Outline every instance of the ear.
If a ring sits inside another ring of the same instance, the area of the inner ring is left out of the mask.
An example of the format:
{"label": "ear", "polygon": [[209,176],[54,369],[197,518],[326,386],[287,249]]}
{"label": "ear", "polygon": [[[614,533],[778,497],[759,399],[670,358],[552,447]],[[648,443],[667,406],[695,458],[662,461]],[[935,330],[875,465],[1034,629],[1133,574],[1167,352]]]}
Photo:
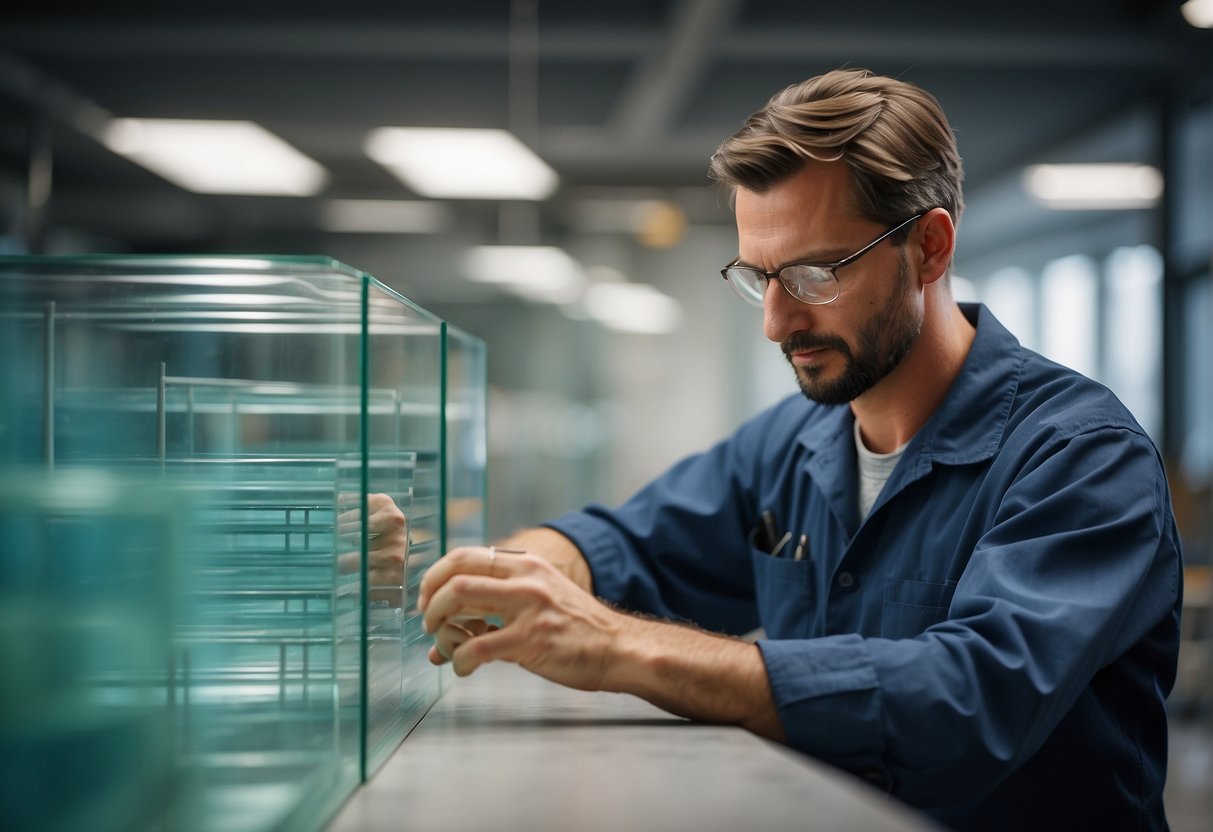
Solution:
{"label": "ear", "polygon": [[945,275],[951,262],[955,244],[955,227],[952,218],[946,209],[936,208],[927,212],[918,222],[919,247],[911,250],[919,255],[919,281],[923,286],[933,283]]}

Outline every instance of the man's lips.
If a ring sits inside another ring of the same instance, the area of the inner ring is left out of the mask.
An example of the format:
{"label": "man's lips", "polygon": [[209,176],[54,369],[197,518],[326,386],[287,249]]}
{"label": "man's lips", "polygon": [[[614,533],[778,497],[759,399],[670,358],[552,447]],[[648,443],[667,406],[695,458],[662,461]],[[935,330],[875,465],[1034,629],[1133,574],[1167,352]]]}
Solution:
{"label": "man's lips", "polygon": [[831,348],[829,347],[801,347],[793,347],[785,352],[787,358],[793,365],[798,366],[818,363]]}
{"label": "man's lips", "polygon": [[788,360],[797,366],[810,365],[821,360],[829,348],[823,347],[808,349],[800,349],[787,353]]}

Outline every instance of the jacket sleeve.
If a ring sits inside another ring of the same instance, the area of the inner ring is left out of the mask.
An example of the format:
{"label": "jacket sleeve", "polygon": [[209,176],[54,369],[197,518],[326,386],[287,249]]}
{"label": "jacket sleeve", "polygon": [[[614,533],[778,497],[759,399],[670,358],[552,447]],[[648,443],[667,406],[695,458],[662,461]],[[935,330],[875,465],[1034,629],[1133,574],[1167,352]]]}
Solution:
{"label": "jacket sleeve", "polygon": [[591,569],[595,594],[632,610],[674,619],[694,620],[698,625],[720,632],[739,634],[758,627],[758,615],[754,599],[754,581],[745,537],[754,523],[752,494],[761,440],[752,423],[705,452],[684,459],[614,510],[595,504],[546,524],[570,538],[584,554]]}
{"label": "jacket sleeve", "polygon": [[970,556],[945,619],[912,639],[893,640],[845,634],[816,639],[760,642],[789,744],[858,773],[875,773],[896,795],[921,806],[967,800],[993,787],[1038,750],[1100,670],[1115,661],[1175,610],[1179,589],[1179,552],[1163,474],[1156,450],[1145,436],[1119,428],[1100,428],[1066,438],[1057,437],[1021,455],[989,526]]}

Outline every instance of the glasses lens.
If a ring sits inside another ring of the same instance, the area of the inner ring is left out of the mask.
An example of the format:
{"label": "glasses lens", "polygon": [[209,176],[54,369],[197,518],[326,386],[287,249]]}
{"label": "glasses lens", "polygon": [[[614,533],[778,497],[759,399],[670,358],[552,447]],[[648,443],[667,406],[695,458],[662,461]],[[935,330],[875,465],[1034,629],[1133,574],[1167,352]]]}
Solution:
{"label": "glasses lens", "polygon": [[756,270],[742,267],[734,267],[726,269],[728,281],[738,295],[747,302],[753,305],[762,306],[766,281],[765,276]]}
{"label": "glasses lens", "polygon": [[827,303],[834,300],[838,294],[838,283],[832,271],[814,266],[795,265],[784,268],[780,273],[781,282],[792,296],[804,302],[818,304]]}

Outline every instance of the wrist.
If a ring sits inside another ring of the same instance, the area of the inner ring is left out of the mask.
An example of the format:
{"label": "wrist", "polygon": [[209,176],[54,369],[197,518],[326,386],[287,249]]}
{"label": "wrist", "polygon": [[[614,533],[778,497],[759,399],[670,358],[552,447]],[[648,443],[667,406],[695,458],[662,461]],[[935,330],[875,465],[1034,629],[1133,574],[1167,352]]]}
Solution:
{"label": "wrist", "polygon": [[640,618],[612,611],[619,619],[619,628],[612,634],[603,676],[602,690],[636,695],[670,712],[693,719],[735,724],[768,738],[783,742],[783,733],[760,648],[754,644],[672,623]]}
{"label": "wrist", "polygon": [[603,691],[633,694],[652,701],[653,681],[658,673],[658,655],[655,648],[661,641],[650,630],[655,623],[611,609],[612,625],[607,644],[607,654],[604,664]]}

